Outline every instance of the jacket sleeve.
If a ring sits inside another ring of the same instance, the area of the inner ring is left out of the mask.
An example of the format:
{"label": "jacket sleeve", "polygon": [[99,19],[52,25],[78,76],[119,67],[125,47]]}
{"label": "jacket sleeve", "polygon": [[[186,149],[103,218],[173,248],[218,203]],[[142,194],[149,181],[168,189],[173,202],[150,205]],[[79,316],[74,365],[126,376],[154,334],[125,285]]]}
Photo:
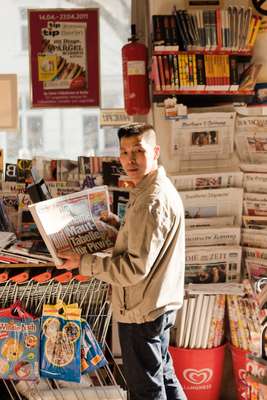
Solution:
{"label": "jacket sleeve", "polygon": [[172,222],[166,209],[160,205],[159,199],[146,206],[143,204],[136,210],[134,214],[129,217],[128,226],[128,251],[115,256],[106,255],[101,257],[97,254],[85,255],[82,258],[80,272],[85,275],[95,276],[99,279],[103,280],[113,285],[117,285],[125,287],[134,285],[143,279],[148,275],[156,260],[168,235]]}

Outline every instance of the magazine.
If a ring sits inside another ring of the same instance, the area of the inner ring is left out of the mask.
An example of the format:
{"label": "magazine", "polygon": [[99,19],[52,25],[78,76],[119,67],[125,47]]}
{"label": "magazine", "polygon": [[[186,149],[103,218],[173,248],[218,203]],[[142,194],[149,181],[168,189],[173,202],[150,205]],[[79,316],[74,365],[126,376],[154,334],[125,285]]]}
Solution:
{"label": "magazine", "polygon": [[100,220],[101,216],[106,216],[110,212],[107,186],[99,186],[94,188],[81,191],[30,205],[29,208],[44,241],[53,259],[57,265],[61,265],[62,261],[56,254],[70,249],[81,255],[106,250],[114,245],[117,231]]}

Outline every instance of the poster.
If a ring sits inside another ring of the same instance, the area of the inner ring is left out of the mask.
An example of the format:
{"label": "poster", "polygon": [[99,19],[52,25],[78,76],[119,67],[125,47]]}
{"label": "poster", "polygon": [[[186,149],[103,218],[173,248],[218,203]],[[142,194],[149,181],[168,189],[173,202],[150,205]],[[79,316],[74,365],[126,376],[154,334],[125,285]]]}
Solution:
{"label": "poster", "polygon": [[31,95],[32,107],[96,107],[100,107],[99,66],[99,14],[98,9],[37,9],[39,10],[28,10],[30,55],[31,85]]}
{"label": "poster", "polygon": [[7,131],[16,131],[18,127],[18,106],[17,83],[17,75],[13,74],[0,74],[0,91],[1,95],[0,102],[0,129]]}

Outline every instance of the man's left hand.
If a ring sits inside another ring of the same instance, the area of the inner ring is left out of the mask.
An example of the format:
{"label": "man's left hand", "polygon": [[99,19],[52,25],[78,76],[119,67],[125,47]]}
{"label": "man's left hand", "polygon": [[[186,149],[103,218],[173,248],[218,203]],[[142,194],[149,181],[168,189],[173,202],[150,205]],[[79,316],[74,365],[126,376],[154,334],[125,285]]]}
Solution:
{"label": "man's left hand", "polygon": [[57,256],[63,260],[63,264],[59,265],[56,265],[56,268],[59,269],[64,269],[69,270],[76,269],[80,267],[81,257],[80,255],[71,251],[64,251],[66,252],[58,253],[57,252]]}

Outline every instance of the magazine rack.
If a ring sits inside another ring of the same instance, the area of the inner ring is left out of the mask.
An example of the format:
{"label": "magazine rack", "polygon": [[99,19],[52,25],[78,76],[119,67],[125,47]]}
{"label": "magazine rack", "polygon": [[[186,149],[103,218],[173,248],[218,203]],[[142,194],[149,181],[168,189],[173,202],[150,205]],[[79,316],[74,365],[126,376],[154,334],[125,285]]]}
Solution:
{"label": "magazine rack", "polygon": [[[20,284],[14,283],[9,280],[4,285],[0,285],[0,307],[7,307],[15,302],[19,300],[28,311],[39,317],[41,316],[43,304],[47,303],[54,304],[60,299],[68,304],[77,302],[82,310],[82,317],[87,320],[98,342],[104,351],[108,359],[114,362],[112,354],[106,341],[106,337],[111,317],[111,305],[109,297],[109,285],[94,278],[89,280],[78,281],[75,277],[66,284],[60,283],[53,279],[41,284],[35,282],[31,280],[26,283]],[[3,384],[11,399],[18,400],[26,399],[30,400],[63,399],[103,399],[108,398],[121,400],[126,398],[126,392],[119,387],[109,364],[97,370],[92,375],[87,374],[83,376],[80,384],[75,384],[72,382],[65,382],[42,378],[40,382],[20,381],[2,380]],[[115,365],[121,375],[120,380],[125,384],[124,379],[118,367]]]}

